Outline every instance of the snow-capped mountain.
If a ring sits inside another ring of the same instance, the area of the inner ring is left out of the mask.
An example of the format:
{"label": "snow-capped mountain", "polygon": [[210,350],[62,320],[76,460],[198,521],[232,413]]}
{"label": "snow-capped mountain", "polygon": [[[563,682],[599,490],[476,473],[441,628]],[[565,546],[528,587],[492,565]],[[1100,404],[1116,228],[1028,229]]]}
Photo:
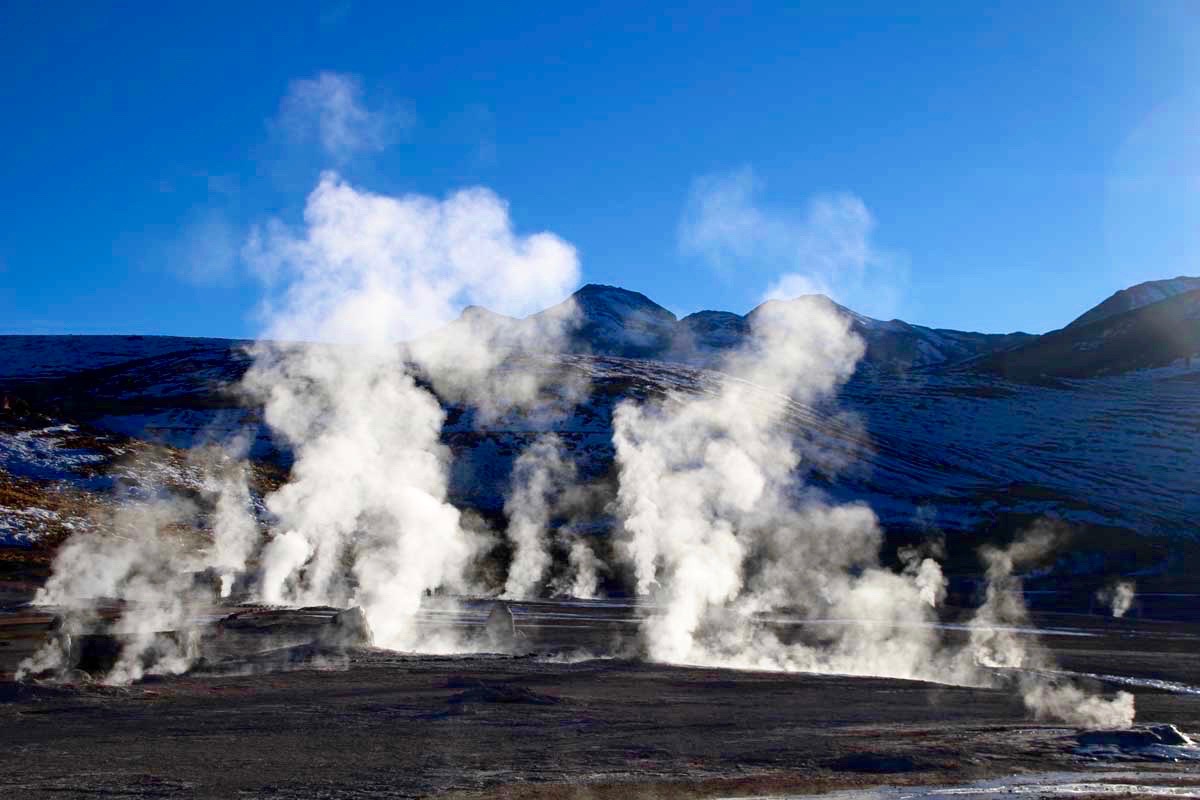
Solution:
{"label": "snow-capped mountain", "polygon": [[1067,325],[1068,328],[1092,323],[1165,300],[1184,293],[1200,290],[1200,277],[1179,276],[1175,278],[1146,282],[1118,291],[1101,303],[1083,314]]}
{"label": "snow-capped mountain", "polygon": [[[823,296],[796,299],[788,302],[806,302],[815,299],[831,306],[851,319],[853,331],[863,338],[867,346],[864,363],[879,369],[894,371],[950,365],[982,355],[1007,349],[1027,342],[1037,337],[1021,332],[1002,334],[988,334],[947,329],[937,329],[911,324],[897,319],[886,321],[871,318],[848,309]],[[761,310],[761,305],[746,316],[748,322]]]}
{"label": "snow-capped mountain", "polygon": [[[1193,291],[1039,337],[943,331],[901,322],[873,320],[843,309],[868,345],[867,363],[843,389],[836,405],[816,407],[790,402],[788,413],[795,436],[821,445],[803,448],[808,480],[841,499],[867,501],[893,533],[940,528],[953,540],[1005,535],[1045,514],[1078,525],[1080,558],[1141,564],[1164,559],[1196,537],[1200,506],[1196,453],[1200,453],[1200,357],[1200,309],[1200,292]],[[287,455],[234,388],[251,361],[242,341],[158,337],[0,337],[0,519],[0,546],[53,511],[76,525],[87,518],[74,501],[61,509],[62,499],[102,487],[97,475],[122,463],[112,452],[154,441],[179,448],[248,431],[252,455],[265,464],[287,464]],[[570,370],[592,389],[566,417],[549,423],[514,417],[481,423],[469,409],[449,407],[444,439],[456,456],[451,488],[456,503],[499,515],[513,459],[547,427],[559,433],[587,481],[612,482],[611,414],[619,402],[667,393],[711,391],[720,354],[745,340],[755,315],[706,310],[680,319],[642,294],[590,284],[573,297],[581,318],[567,354],[524,356],[555,370]],[[530,324],[470,308],[463,323],[485,319],[488,325]]]}
{"label": "snow-capped mountain", "polygon": [[[575,292],[567,302],[573,302],[578,314],[578,322],[571,339],[572,349],[579,352],[630,357],[660,357],[670,352],[676,339],[677,320],[673,313],[639,293],[608,286],[589,284]],[[563,307],[555,307],[535,316],[563,314]]]}
{"label": "snow-capped mountain", "polygon": [[1172,294],[1159,301],[1137,306],[1127,311],[1092,316],[1092,321],[1077,321],[1063,329],[1051,332],[1011,349],[995,352],[980,359],[972,368],[1022,381],[1035,381],[1050,378],[1081,378],[1123,374],[1134,370],[1164,367],[1180,360],[1188,362],[1200,355],[1200,288]]}
{"label": "snow-capped mountain", "polygon": [[[573,302],[578,314],[578,323],[570,342],[574,353],[656,359],[708,365],[718,364],[721,353],[739,346],[750,335],[751,323],[759,307],[742,316],[728,311],[705,310],[677,319],[672,312],[639,293],[617,287],[589,284],[577,291],[567,303]],[[823,302],[851,318],[853,328],[868,344],[864,363],[880,369],[895,370],[950,364],[1024,343],[1035,337],[1025,333],[989,334],[930,328],[898,320],[882,321],[861,315],[820,296],[797,299],[789,302]],[[567,313],[566,304],[541,313],[560,316]],[[540,314],[528,321],[511,321],[514,325],[535,324]]]}

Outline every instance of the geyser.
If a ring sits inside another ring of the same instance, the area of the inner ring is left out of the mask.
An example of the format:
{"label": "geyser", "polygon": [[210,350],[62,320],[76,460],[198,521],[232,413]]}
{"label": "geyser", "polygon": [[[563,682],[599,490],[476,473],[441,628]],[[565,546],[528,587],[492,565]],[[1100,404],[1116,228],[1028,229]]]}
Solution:
{"label": "geyser", "polygon": [[529,346],[552,351],[572,320],[567,312],[523,326],[506,326],[476,314],[463,324],[447,325],[462,307],[477,303],[516,316],[550,305],[577,283],[578,265],[574,249],[550,233],[521,237],[512,231],[504,202],[486,189],[463,190],[442,201],[421,196],[387,197],[359,191],[327,173],[307,201],[304,230],[294,234],[276,223],[251,239],[249,257],[278,287],[268,317],[267,340],[259,345],[244,385],[264,404],[266,423],[289,443],[296,458],[288,483],[265,501],[277,524],[262,557],[262,596],[288,603],[361,604],[379,645],[399,649],[444,649],[459,646],[450,633],[422,640],[416,626],[417,610],[427,592],[470,592],[469,569],[487,542],[463,526],[459,511],[446,500],[449,454],[439,439],[445,416],[437,397],[416,378],[424,374],[449,397],[485,405],[493,412],[537,402],[543,373],[515,374],[511,367],[496,381],[497,367]]}
{"label": "geyser", "polygon": [[523,368],[520,354],[554,352],[574,319],[570,302],[528,321],[474,316],[457,325],[448,324],[469,304],[482,304],[507,314],[524,315],[557,301],[578,282],[578,262],[573,247],[551,234],[516,235],[503,200],[484,188],[463,190],[441,200],[418,195],[389,197],[358,190],[327,172],[308,198],[300,231],[275,221],[255,231],[243,254],[267,284],[264,338],[250,349],[254,361],[241,384],[274,434],[290,446],[295,459],[288,482],[265,498],[270,527],[265,536],[251,506],[238,444],[194,451],[206,479],[212,543],[190,547],[170,532],[203,527],[196,504],[167,495],[121,501],[109,526],[117,535],[79,535],[65,544],[36,603],[62,607],[67,615],[60,636],[22,666],[22,674],[69,668],[63,638],[113,626],[98,619],[100,598],[118,601],[124,650],[108,681],[135,681],[145,672],[181,672],[195,657],[173,632],[185,630],[213,600],[212,583],[197,582],[196,575],[215,575],[222,596],[238,585],[252,598],[279,604],[360,606],[377,646],[445,650],[464,646],[451,631],[420,635],[415,619],[424,595],[471,591],[470,568],[488,544],[485,536],[469,528],[446,497],[449,453],[439,440],[445,413],[430,384],[448,399],[475,405],[489,415],[542,404],[544,384],[556,377],[544,368]]}
{"label": "geyser", "polygon": [[[987,550],[989,598],[970,625],[970,643],[957,649],[944,642],[935,611],[946,592],[937,560],[908,551],[901,572],[883,568],[878,557],[883,534],[872,510],[861,503],[838,504],[801,480],[806,460],[821,443],[815,436],[800,441],[786,423],[789,403],[828,404],[838,386],[850,377],[864,349],[846,317],[821,296],[766,303],[751,316],[752,339],[720,365],[727,377],[710,394],[674,394],[648,402],[623,401],[614,414],[614,439],[620,480],[617,504],[623,530],[621,551],[635,575],[638,593],[652,596],[657,609],[645,620],[641,635],[650,658],[673,663],[740,668],[871,675],[985,686],[1004,682],[994,667],[1021,667],[1046,658],[1045,651],[1000,628],[1025,620],[1023,599],[1013,590],[1013,566],[1043,548],[1037,532],[1006,550]],[[1112,700],[1087,695],[1077,688],[1023,673],[1019,681],[1022,696],[1034,713],[1090,727],[1132,722],[1132,696],[1122,693]],[[799,618],[811,634],[787,640],[762,617],[783,614]]]}

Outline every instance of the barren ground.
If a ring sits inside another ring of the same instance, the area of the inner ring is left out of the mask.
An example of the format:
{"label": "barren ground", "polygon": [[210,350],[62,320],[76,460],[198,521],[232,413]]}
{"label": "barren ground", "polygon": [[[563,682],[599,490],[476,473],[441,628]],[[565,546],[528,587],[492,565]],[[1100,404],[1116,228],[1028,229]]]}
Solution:
{"label": "barren ground", "polygon": [[[5,753],[0,797],[165,797],[366,798],[434,795],[597,798],[780,795],[889,784],[938,785],[1030,772],[1112,770],[1114,766],[1075,754],[1075,730],[1031,720],[1013,693],[883,679],[680,668],[615,658],[577,660],[583,647],[598,652],[626,650],[633,638],[628,609],[541,604],[514,605],[519,628],[537,652],[529,656],[414,657],[380,650],[356,650],[342,656],[293,650],[241,663],[242,675],[195,674],[154,680],[127,688],[0,683],[0,748]],[[1070,670],[1200,684],[1200,626],[1060,616],[1040,618],[1040,625],[1074,632],[1046,639]],[[1185,731],[1200,732],[1200,695],[1136,687],[1139,723],[1173,722]],[[0,617],[0,668],[8,670],[42,633],[45,617],[11,613]],[[1160,785],[1200,780],[1197,764],[1123,764]]]}

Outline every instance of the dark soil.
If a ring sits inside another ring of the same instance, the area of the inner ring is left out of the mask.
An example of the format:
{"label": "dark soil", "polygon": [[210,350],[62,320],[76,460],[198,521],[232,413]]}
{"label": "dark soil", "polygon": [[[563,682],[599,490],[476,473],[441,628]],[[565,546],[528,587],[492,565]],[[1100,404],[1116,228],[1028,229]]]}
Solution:
{"label": "dark soil", "polygon": [[[384,798],[441,795],[519,797],[656,798],[804,793],[882,784],[946,784],[1023,772],[1088,770],[1088,759],[1076,753],[1078,731],[1030,720],[1019,698],[1007,691],[972,689],[898,680],[679,668],[617,658],[575,660],[583,646],[606,651],[623,625],[615,611],[609,621],[595,620],[601,611],[543,604],[541,618],[517,608],[517,627],[539,653],[529,656],[415,657],[379,650],[352,650],[332,659],[318,647],[292,648],[290,658],[244,663],[258,674],[192,674],[124,687],[0,684],[0,797]],[[1071,669],[1102,674],[1139,674],[1199,684],[1195,655],[1200,627],[1079,618],[1074,627],[1095,635],[1047,637]],[[1173,723],[1186,732],[1200,732],[1200,696],[1136,688],[1140,724]],[[37,626],[29,613],[0,624],[0,641]],[[1148,764],[1170,781],[1193,775],[1196,767]]]}

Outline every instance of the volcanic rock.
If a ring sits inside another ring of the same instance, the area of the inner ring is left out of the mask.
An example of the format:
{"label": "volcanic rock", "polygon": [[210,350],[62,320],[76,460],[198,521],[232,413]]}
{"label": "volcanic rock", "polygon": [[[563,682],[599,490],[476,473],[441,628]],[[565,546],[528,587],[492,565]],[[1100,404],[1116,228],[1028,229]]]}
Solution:
{"label": "volcanic rock", "polygon": [[485,623],[480,644],[492,652],[509,653],[515,652],[518,642],[518,634],[516,630],[514,618],[508,604],[502,601],[495,601]]}
{"label": "volcanic rock", "polygon": [[370,647],[373,643],[373,634],[363,608],[356,606],[338,612],[332,619],[329,625],[322,630],[319,641],[324,646],[342,649],[356,647]]}

